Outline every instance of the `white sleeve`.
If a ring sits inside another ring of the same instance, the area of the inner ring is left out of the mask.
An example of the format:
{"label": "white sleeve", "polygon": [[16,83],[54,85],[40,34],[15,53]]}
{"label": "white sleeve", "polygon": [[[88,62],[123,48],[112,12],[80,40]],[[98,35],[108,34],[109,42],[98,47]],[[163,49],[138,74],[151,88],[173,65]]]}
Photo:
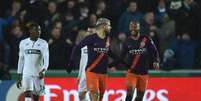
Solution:
{"label": "white sleeve", "polygon": [[24,51],[23,47],[22,42],[20,42],[19,49],[19,55],[18,64],[18,68],[17,73],[22,74],[23,70],[24,62]]}
{"label": "white sleeve", "polygon": [[45,69],[45,72],[48,68],[49,62],[49,50],[47,42],[46,44],[45,42],[42,53],[43,61],[43,67],[41,68]]}
{"label": "white sleeve", "polygon": [[81,77],[82,69],[81,65],[80,67],[79,65],[79,69],[78,78],[80,78]]}

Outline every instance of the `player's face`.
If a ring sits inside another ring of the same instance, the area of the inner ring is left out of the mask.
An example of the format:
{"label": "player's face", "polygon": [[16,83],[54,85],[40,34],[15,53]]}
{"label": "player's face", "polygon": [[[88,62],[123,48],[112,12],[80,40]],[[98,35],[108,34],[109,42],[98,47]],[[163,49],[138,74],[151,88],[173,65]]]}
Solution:
{"label": "player's face", "polygon": [[131,21],[129,27],[131,34],[135,36],[136,35],[140,33],[138,33],[140,29],[140,24],[133,21]]}
{"label": "player's face", "polygon": [[41,29],[41,27],[40,26],[36,26],[30,29],[30,37],[34,39],[36,39],[40,37]]}
{"label": "player's face", "polygon": [[111,23],[109,22],[107,23],[106,23],[104,27],[105,27],[105,31],[106,33],[110,33],[111,29]]}

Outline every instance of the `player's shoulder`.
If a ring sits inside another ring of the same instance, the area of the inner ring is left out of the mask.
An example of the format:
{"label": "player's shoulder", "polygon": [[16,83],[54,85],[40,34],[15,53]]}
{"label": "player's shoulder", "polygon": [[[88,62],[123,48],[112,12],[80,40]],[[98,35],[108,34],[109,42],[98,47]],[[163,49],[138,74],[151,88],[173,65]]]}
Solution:
{"label": "player's shoulder", "polygon": [[145,39],[144,38],[150,41],[153,39],[149,36],[147,35],[141,35],[141,37],[140,35],[141,39]]}
{"label": "player's shoulder", "polygon": [[44,44],[48,44],[47,41],[41,38],[38,39],[40,43]]}
{"label": "player's shoulder", "polygon": [[82,42],[85,41],[83,42],[88,41],[94,40],[94,39],[96,35],[97,34],[93,34],[86,36],[82,41]]}
{"label": "player's shoulder", "polygon": [[154,44],[154,42],[152,38],[150,36],[146,35],[142,35],[141,37],[143,41],[144,37],[148,42],[149,43]]}
{"label": "player's shoulder", "polygon": [[85,37],[85,39],[90,39],[95,37],[97,35],[94,33],[92,34],[91,34]]}
{"label": "player's shoulder", "polygon": [[27,41],[28,43],[29,38],[26,38],[20,41],[20,45],[22,45],[26,43]]}

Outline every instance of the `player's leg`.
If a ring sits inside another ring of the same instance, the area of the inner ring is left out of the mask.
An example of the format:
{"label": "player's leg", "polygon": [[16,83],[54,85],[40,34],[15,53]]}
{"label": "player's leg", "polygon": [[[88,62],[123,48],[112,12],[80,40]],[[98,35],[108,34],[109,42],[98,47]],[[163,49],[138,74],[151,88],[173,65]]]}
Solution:
{"label": "player's leg", "polygon": [[34,86],[33,95],[34,101],[39,101],[40,96],[44,94],[45,90],[44,79],[39,79],[38,77],[34,77]]}
{"label": "player's leg", "polygon": [[102,101],[104,95],[105,89],[106,91],[107,78],[108,78],[107,75],[103,74],[100,74],[99,82],[100,96],[100,101]]}
{"label": "player's leg", "polygon": [[139,81],[137,85],[137,90],[138,88],[137,93],[136,101],[142,101],[145,93],[146,88],[148,81],[148,75],[143,75],[139,76]]}
{"label": "player's leg", "polygon": [[99,101],[99,96],[100,96],[98,91],[94,90],[91,90],[90,93],[90,100],[93,101]]}
{"label": "player's leg", "polygon": [[22,88],[23,88],[25,92],[24,93],[25,97],[25,101],[32,101],[32,97],[33,85],[33,78],[29,76],[23,75],[22,82]]}
{"label": "player's leg", "polygon": [[86,77],[80,77],[78,84],[78,88],[79,96],[80,101],[85,101],[86,100],[87,88],[86,81]]}
{"label": "player's leg", "polygon": [[90,92],[88,90],[85,96],[85,101],[90,101],[90,93],[89,95]]}
{"label": "player's leg", "polygon": [[41,96],[34,94],[33,93],[33,97],[34,101],[39,101],[39,97]]}
{"label": "player's leg", "polygon": [[28,91],[30,90],[24,92],[25,97],[25,101],[32,101],[32,91]]}
{"label": "player's leg", "polygon": [[81,91],[83,92],[79,92],[79,97],[80,101],[85,101],[86,99],[86,97],[87,91]]}
{"label": "player's leg", "polygon": [[99,97],[100,95],[99,91],[98,78],[96,74],[92,72],[86,72],[86,76],[87,86],[87,90],[89,91],[90,99],[92,101],[99,101]]}
{"label": "player's leg", "polygon": [[132,101],[134,91],[133,87],[129,86],[127,86],[127,90],[126,101]]}
{"label": "player's leg", "polygon": [[131,73],[127,73],[126,79],[127,93],[126,97],[126,101],[132,101],[133,95],[136,87],[137,81],[137,76]]}

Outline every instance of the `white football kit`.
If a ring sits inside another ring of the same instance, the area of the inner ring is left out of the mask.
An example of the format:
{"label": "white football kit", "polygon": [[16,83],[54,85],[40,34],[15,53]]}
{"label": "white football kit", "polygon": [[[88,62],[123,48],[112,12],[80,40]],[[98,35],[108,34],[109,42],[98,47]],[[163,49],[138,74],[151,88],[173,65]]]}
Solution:
{"label": "white football kit", "polygon": [[33,41],[29,38],[26,38],[20,42],[19,49],[19,55],[18,68],[17,73],[22,74],[22,87],[25,91],[29,90],[38,95],[42,95],[44,92],[44,79],[39,79],[39,72],[44,69],[46,71],[48,67],[49,63],[49,53],[48,44],[45,40],[38,38],[37,41]]}
{"label": "white football kit", "polygon": [[80,92],[87,91],[86,82],[86,76],[85,71],[87,64],[88,57],[87,50],[87,46],[86,46],[82,48],[81,51],[81,55],[79,67],[79,71],[78,78],[80,79],[78,85],[78,92]]}
{"label": "white football kit", "polygon": [[83,92],[87,92],[86,94],[85,97],[84,101],[90,101],[89,95],[89,91],[88,93],[87,91],[86,78],[85,70],[87,66],[88,59],[87,46],[86,46],[82,48],[81,49],[81,55],[79,67],[79,71],[78,78],[80,78],[78,85],[78,91],[79,93]]}

